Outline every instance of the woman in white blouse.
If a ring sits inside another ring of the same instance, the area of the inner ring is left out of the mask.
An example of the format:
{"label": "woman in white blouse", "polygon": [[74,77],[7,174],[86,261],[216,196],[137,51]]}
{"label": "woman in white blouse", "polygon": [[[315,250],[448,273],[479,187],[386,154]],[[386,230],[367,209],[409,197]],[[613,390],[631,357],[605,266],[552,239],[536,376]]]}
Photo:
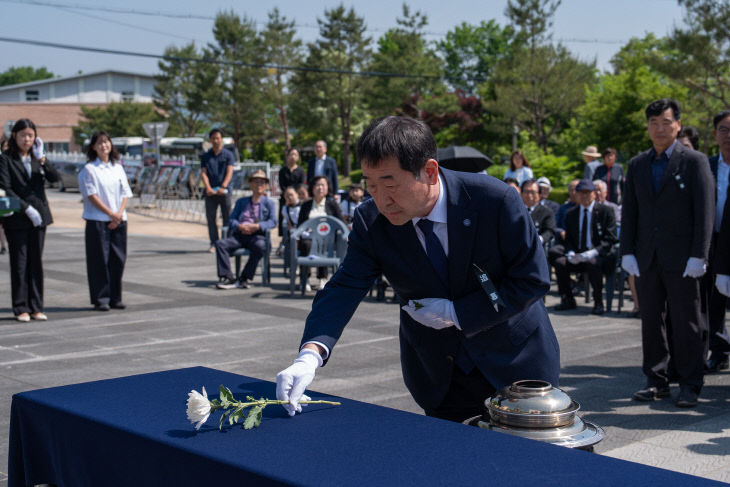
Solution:
{"label": "woman in white blouse", "polygon": [[524,181],[529,179],[533,179],[533,173],[528,160],[521,150],[515,150],[510,157],[510,169],[506,171],[503,180],[510,178],[517,180],[520,187]]}
{"label": "woman in white blouse", "polygon": [[106,132],[101,131],[94,134],[87,149],[88,162],[79,174],[79,187],[83,197],[84,207],[82,216],[86,221],[85,237],[87,272],[91,302],[97,311],[108,311],[112,308],[122,309],[126,307],[122,300],[122,277],[126,259],[127,237],[127,216],[125,210],[128,200],[132,195],[125,172],[120,162],[120,157]]}

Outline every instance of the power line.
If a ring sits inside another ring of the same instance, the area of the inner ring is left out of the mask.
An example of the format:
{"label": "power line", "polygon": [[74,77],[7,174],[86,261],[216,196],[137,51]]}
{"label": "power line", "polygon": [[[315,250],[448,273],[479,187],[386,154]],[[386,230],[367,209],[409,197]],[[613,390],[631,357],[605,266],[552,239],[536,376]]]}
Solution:
{"label": "power line", "polygon": [[[191,20],[204,20],[213,21],[217,18],[215,16],[196,14],[185,14],[171,11],[149,10],[103,6],[104,11],[114,13],[155,17],[161,17]],[[77,4],[54,2],[43,0],[0,0],[0,2],[22,4],[46,7],[52,7],[79,10],[99,10],[99,5]],[[623,44],[627,40],[613,39],[592,39],[567,38],[557,40],[559,41],[573,43],[596,44]],[[438,37],[444,37],[449,32],[437,31],[422,31],[423,35]],[[319,29],[319,25],[303,23],[295,23],[294,26],[298,28]],[[383,33],[389,31],[391,28],[369,27],[365,31]],[[253,22],[258,25],[266,25],[266,22],[256,21]]]}
{"label": "power line", "polygon": [[195,58],[176,56],[171,56],[139,52],[71,45],[27,39],[0,37],[0,42],[5,42],[54,48],[117,55],[121,55],[175,61],[198,62],[261,69],[269,69],[286,71],[313,72],[336,74],[345,74],[357,76],[372,77],[431,79],[450,79],[446,77],[435,75],[419,75],[415,74],[369,71],[357,71],[334,68],[323,68],[253,63],[248,63],[241,61],[229,61],[217,59]]}

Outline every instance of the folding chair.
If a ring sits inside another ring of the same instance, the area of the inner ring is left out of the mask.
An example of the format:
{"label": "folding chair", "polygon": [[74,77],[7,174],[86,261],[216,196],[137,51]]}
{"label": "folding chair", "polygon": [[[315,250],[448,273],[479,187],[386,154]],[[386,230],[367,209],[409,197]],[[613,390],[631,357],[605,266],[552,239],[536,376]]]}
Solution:
{"label": "folding chair", "polygon": [[[294,295],[297,268],[301,266],[306,267],[338,267],[344,259],[347,249],[347,238],[349,234],[349,228],[340,220],[331,216],[311,218],[303,223],[295,230],[291,232],[289,240],[290,266],[289,270],[290,276],[290,295]],[[306,256],[298,256],[297,249],[297,242],[305,232],[309,233],[312,243],[310,254]],[[306,279],[306,273],[300,273],[300,284],[301,294],[305,295]]]}

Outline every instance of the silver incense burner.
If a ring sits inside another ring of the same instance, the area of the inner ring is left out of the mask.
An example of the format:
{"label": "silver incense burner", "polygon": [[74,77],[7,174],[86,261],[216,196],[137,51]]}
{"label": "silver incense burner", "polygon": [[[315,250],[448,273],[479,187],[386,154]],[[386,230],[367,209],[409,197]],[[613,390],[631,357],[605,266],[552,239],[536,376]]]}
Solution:
{"label": "silver incense burner", "polygon": [[562,446],[592,451],[594,446],[604,438],[605,432],[601,427],[587,421],[583,421],[577,414],[580,408],[579,404],[571,399],[563,390],[553,386],[548,382],[537,380],[522,380],[503,388],[485,401],[487,412],[483,415],[468,419],[464,423],[499,432],[546,442]]}

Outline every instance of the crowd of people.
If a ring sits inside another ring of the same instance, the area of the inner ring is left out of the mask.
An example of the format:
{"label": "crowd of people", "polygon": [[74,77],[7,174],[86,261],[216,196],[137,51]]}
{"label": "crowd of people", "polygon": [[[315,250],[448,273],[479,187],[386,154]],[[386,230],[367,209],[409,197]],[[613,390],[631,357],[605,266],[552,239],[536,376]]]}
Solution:
{"label": "crowd of people", "polygon": [[[623,269],[627,276],[635,307],[630,313],[642,321],[643,370],[647,378],[647,386],[633,395],[636,400],[647,401],[668,396],[670,382],[680,383],[679,407],[695,407],[705,372],[729,368],[730,341],[725,328],[725,313],[730,287],[730,200],[728,193],[730,178],[730,110],[715,116],[713,134],[721,152],[709,159],[697,150],[698,131],[681,127],[681,111],[677,101],[665,99],[653,102],[646,108],[647,125],[652,147],[629,161],[627,173],[617,161],[617,150],[590,145],[582,152],[586,163],[584,177],[569,182],[567,201],[561,205],[549,199],[552,188],[549,178],[536,177],[524,152],[514,151],[504,181],[522,195],[518,210],[529,215],[546,260],[555,272],[560,301],[554,311],[577,309],[575,293],[584,281],[589,283],[584,292],[593,294],[592,314],[604,315],[603,281]],[[271,181],[264,171],[255,171],[248,179],[252,195],[238,199],[233,206],[228,188],[233,174],[234,155],[222,146],[222,131],[214,128],[209,134],[211,148],[201,159],[210,250],[216,253],[218,289],[248,288],[270,241],[269,232],[278,226],[284,254],[290,232],[310,218],[327,215],[340,219],[352,229],[355,210],[374,194],[378,181],[368,180],[370,195],[360,183],[351,184],[346,194],[338,192],[337,162],[327,155],[327,144],[321,139],[314,146],[315,157],[301,168],[299,150],[291,148],[277,177],[282,194],[278,204],[266,195]],[[46,228],[52,221],[44,184],[58,180],[58,174],[47,162],[34,123],[24,118],[14,124],[7,148],[0,157],[0,188],[21,202],[21,210],[3,220],[10,258],[13,313],[18,321],[44,320],[42,255]],[[108,133],[95,132],[87,149],[88,162],[78,177],[84,206],[86,260],[90,300],[95,310],[123,309],[122,279],[126,258],[126,205],[132,193]],[[308,266],[299,271],[305,278],[306,291],[327,289],[328,268],[318,268],[316,285],[310,285]],[[248,249],[248,261],[239,276],[232,272],[229,256],[240,249]],[[298,242],[299,255],[309,255],[312,240],[305,234]],[[227,233],[219,233],[217,222],[219,208]],[[437,219],[433,230],[422,228],[419,238],[437,233]],[[463,225],[469,227],[472,220],[464,218]]]}

